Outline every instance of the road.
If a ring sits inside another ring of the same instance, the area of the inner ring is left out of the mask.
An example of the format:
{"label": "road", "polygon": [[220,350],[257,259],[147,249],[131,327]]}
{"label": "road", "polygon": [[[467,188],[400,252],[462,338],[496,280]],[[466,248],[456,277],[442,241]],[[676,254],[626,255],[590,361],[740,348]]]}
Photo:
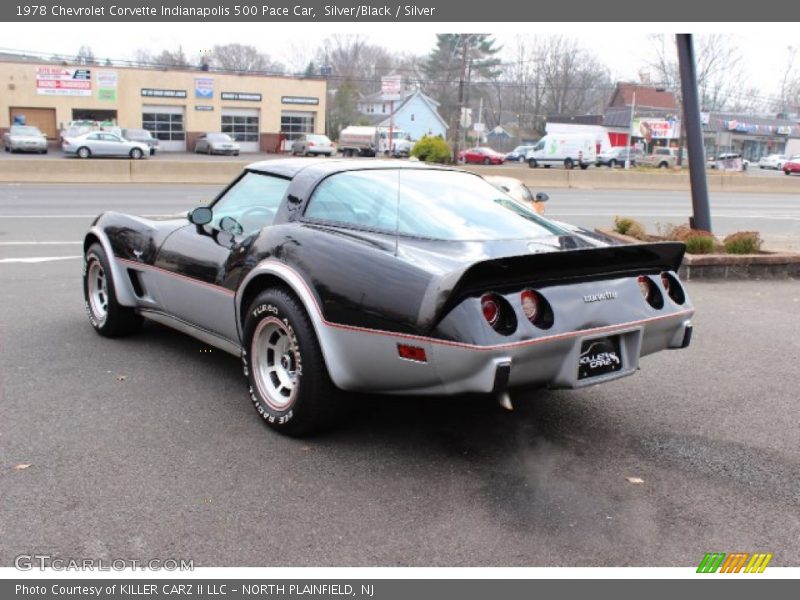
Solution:
{"label": "road", "polygon": [[[363,397],[346,428],[312,439],[293,441],[265,428],[248,401],[238,360],[152,323],[136,336],[118,340],[101,339],[88,325],[82,302],[79,258],[78,239],[90,216],[104,207],[150,214],[181,211],[213,195],[214,187],[3,186],[0,190],[0,332],[0,566],[10,566],[17,554],[41,553],[66,558],[187,558],[199,566],[556,566],[692,566],[708,551],[770,551],[775,565],[800,566],[800,428],[795,377],[800,353],[800,282],[691,283],[688,288],[698,310],[692,347],[643,358],[641,371],[628,379],[577,391],[516,392],[514,413],[501,410],[490,397],[461,397],[452,399]],[[577,207],[579,199],[553,194],[552,206]],[[20,264],[7,258],[60,257],[64,260]],[[625,477],[640,477],[645,483],[631,485]]]}

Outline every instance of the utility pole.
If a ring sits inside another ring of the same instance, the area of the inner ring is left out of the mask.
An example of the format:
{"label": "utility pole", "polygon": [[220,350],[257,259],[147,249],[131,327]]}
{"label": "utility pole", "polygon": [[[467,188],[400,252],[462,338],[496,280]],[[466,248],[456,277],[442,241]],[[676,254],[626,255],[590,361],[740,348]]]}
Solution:
{"label": "utility pole", "polygon": [[692,34],[676,34],[676,40],[677,44],[684,115],[683,124],[685,124],[688,150],[689,168],[693,209],[693,216],[690,220],[690,226],[694,229],[712,231],[709,200],[705,168],[705,155],[703,143],[698,90],[696,76],[696,67]]}
{"label": "utility pole", "polygon": [[454,142],[454,158],[458,160],[459,145],[461,134],[461,123],[464,107],[464,91],[467,66],[467,34],[461,34],[458,39],[462,44],[461,73],[459,83],[459,89],[458,108],[455,131]]}
{"label": "utility pole", "polygon": [[636,96],[635,91],[633,91],[632,96],[632,102],[630,123],[629,136],[629,140],[628,147],[626,153],[625,169],[628,170],[630,166],[630,158],[631,150],[633,142],[634,130],[634,122],[635,114]]}

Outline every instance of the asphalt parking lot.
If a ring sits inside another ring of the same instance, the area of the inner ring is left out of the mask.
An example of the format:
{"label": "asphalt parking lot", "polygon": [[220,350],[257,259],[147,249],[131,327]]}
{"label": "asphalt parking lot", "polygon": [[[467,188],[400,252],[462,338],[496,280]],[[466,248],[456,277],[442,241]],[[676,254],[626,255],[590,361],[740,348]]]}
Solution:
{"label": "asphalt parking lot", "polygon": [[[138,199],[108,193],[108,186],[25,187],[6,186],[0,198],[0,332],[0,566],[11,566],[17,554],[44,553],[63,558],[187,558],[199,566],[693,566],[709,551],[774,552],[773,566],[800,565],[800,427],[795,376],[800,353],[800,281],[691,283],[688,288],[698,310],[692,347],[644,358],[641,371],[627,379],[578,391],[537,391],[514,394],[515,412],[506,412],[485,396],[446,399],[362,397],[350,423],[339,431],[303,441],[281,437],[264,427],[248,400],[238,360],[153,323],[134,337],[110,341],[94,334],[84,313],[76,237],[98,204],[148,214],[177,211],[209,197],[212,187],[153,186]],[[8,258],[55,259],[14,263]]]}

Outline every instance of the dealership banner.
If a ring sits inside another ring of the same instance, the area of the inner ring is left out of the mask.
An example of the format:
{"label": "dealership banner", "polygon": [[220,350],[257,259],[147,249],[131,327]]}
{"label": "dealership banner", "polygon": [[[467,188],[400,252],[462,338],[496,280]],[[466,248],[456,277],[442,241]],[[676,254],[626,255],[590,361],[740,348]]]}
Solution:
{"label": "dealership banner", "polygon": [[36,89],[38,95],[59,96],[92,96],[91,70],[81,68],[66,68],[58,66],[44,66],[36,68]]}

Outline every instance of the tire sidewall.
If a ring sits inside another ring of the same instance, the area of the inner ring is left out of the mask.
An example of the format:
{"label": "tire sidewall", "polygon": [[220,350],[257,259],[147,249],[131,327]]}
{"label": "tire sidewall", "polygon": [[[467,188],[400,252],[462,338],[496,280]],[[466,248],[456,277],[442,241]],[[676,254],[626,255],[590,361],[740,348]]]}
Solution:
{"label": "tire sidewall", "polygon": [[[311,351],[311,340],[306,339],[307,331],[297,322],[300,317],[286,299],[285,293],[275,290],[270,290],[260,294],[254,303],[249,308],[244,327],[244,343],[242,353],[243,372],[248,381],[248,390],[251,401],[259,414],[271,427],[282,428],[288,426],[295,416],[297,408],[305,393],[309,392],[304,370],[306,353]],[[254,337],[259,325],[266,320],[280,322],[288,335],[290,342],[290,350],[294,356],[297,379],[292,401],[282,409],[277,409],[270,405],[259,390],[253,362],[256,355],[253,348]]]}

